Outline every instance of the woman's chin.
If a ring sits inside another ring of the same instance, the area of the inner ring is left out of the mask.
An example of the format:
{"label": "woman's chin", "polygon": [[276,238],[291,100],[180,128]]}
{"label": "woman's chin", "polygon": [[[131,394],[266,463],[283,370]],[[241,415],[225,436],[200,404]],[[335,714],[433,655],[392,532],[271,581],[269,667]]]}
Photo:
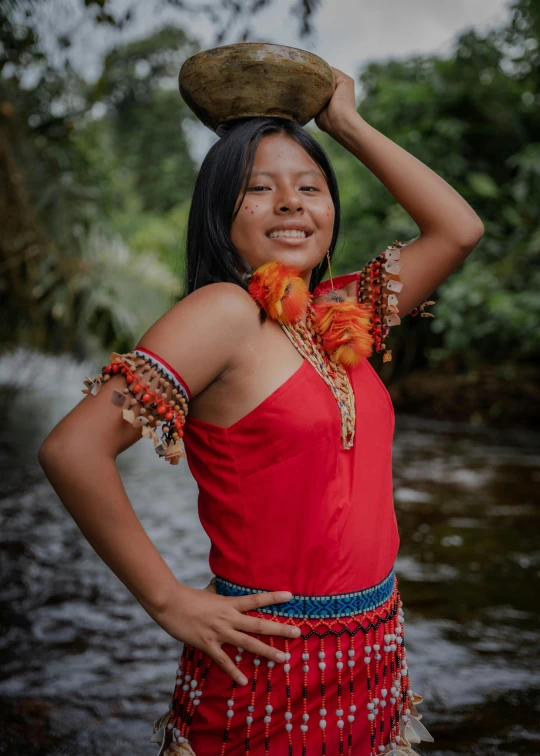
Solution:
{"label": "woman's chin", "polygon": [[269,246],[265,247],[265,257],[269,260],[279,260],[290,266],[300,267],[303,270],[309,270],[317,266],[320,262],[324,254],[319,253],[315,250],[299,245],[294,246],[285,244],[276,245]]}

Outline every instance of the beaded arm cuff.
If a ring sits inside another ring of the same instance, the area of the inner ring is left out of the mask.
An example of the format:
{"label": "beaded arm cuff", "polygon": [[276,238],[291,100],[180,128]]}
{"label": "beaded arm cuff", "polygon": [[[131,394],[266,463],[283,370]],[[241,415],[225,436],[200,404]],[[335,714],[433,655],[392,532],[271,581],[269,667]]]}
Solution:
{"label": "beaded arm cuff", "polygon": [[110,361],[93,380],[87,377],[84,382],[86,388],[81,391],[86,394],[97,395],[102,384],[117,374],[123,376],[126,384],[122,391],[112,391],[111,402],[122,409],[123,418],[135,427],[141,428],[143,437],[152,438],[155,451],[160,457],[164,457],[170,464],[177,465],[181,457],[186,456],[182,438],[184,434],[182,429],[188,413],[188,404],[191,394],[185,381],[163,360],[145,348],[137,347],[131,352],[123,355],[113,352],[110,356]]}
{"label": "beaded arm cuff", "polygon": [[[408,244],[396,240],[393,245],[388,245],[387,249],[368,262],[360,272],[358,287],[358,299],[359,303],[368,305],[371,310],[372,332],[374,348],[376,352],[383,352],[383,362],[392,361],[392,352],[386,348],[385,341],[388,336],[390,327],[400,324],[401,320],[398,314],[398,296],[403,286],[399,276],[401,265],[398,261],[401,253],[400,249]],[[416,316],[420,313],[422,317],[436,317],[431,313],[424,312],[424,308],[428,305],[436,304],[433,300],[426,300],[420,306],[415,308],[410,312],[410,316]]]}

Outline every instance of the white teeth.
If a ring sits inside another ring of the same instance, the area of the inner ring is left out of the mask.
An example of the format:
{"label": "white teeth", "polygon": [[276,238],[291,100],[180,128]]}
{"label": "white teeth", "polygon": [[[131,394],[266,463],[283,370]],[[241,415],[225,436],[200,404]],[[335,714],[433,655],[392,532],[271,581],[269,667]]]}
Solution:
{"label": "white teeth", "polygon": [[269,238],[289,237],[294,238],[306,238],[307,235],[306,232],[298,230],[289,230],[287,231],[279,231],[273,232],[269,234]]}

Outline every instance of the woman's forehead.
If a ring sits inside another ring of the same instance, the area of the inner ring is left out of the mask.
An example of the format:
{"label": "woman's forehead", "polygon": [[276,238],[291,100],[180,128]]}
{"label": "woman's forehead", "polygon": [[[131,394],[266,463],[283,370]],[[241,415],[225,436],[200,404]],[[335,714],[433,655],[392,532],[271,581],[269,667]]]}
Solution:
{"label": "woman's forehead", "polygon": [[276,178],[279,174],[290,173],[324,177],[321,169],[318,165],[297,141],[289,137],[278,135],[268,135],[262,139],[257,148],[253,164],[252,177],[265,175],[271,178]]}

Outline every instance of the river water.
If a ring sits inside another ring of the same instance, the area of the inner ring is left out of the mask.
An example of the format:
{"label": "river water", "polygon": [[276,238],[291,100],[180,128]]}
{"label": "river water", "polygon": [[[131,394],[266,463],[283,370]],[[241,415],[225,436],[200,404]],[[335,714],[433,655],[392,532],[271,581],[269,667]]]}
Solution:
{"label": "river water", "polygon": [[[407,652],[412,688],[425,697],[419,711],[436,742],[415,745],[417,752],[435,756],[495,754],[538,756],[540,752],[540,557],[538,489],[540,485],[540,433],[476,429],[464,424],[434,422],[397,413],[394,449],[394,500],[402,540],[396,566],[406,617]],[[23,349],[0,358],[2,501],[0,512],[0,605],[2,634],[0,642],[0,753],[15,756],[105,756],[121,754],[154,756],[158,746],[149,742],[153,721],[167,709],[173,689],[181,645],[156,625],[116,577],[96,555],[54,493],[36,461],[37,448],[51,427],[81,399],[81,382],[85,375],[94,376],[107,354],[88,364],[77,364],[69,357],[43,357]],[[172,468],[156,457],[149,442],[142,440],[118,458],[124,484],[143,526],[179,580],[194,587],[204,587],[211,576],[207,560],[209,541],[196,516],[196,486],[184,461]]]}

